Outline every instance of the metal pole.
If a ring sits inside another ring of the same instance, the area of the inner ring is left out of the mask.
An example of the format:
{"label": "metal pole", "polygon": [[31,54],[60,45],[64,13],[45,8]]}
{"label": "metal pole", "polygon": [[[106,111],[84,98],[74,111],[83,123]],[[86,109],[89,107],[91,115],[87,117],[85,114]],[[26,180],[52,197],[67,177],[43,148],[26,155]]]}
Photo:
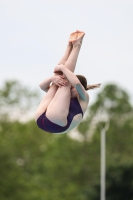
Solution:
{"label": "metal pole", "polygon": [[106,154],[105,156],[106,152],[105,154],[106,144],[106,132],[104,127],[101,131],[101,198],[99,199],[104,200],[105,200],[106,196],[105,198],[106,194],[105,189],[106,186],[105,185],[106,179],[105,181],[106,177]]}
{"label": "metal pole", "polygon": [[105,123],[105,127],[101,130],[101,195],[100,193],[101,198],[99,199],[104,200],[106,200],[106,133],[109,128],[110,124],[109,120],[108,122]]}

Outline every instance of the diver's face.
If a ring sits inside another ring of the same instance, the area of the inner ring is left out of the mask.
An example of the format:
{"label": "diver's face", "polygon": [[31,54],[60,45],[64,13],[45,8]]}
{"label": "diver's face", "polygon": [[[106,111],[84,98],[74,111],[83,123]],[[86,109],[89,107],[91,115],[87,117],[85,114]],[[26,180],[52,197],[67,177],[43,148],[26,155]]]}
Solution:
{"label": "diver's face", "polygon": [[74,98],[78,96],[78,93],[75,87],[71,87],[71,98]]}

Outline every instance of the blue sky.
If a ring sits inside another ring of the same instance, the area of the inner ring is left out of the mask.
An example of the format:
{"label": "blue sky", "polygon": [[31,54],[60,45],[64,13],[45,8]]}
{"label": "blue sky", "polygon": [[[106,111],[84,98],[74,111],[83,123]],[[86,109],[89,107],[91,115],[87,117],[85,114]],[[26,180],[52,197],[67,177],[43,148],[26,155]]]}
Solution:
{"label": "blue sky", "polygon": [[[17,79],[29,87],[36,88],[39,90],[38,84],[47,77],[52,75],[54,69],[64,52],[70,33],[78,29],[83,31],[86,33],[79,57],[75,73],[85,75],[88,80],[88,84],[99,83],[103,83],[102,87],[111,82],[117,84],[128,92],[133,97],[132,83],[133,83],[133,34],[133,1],[131,0],[82,0],[28,0],[0,0],[0,86],[6,80],[13,79]],[[92,104],[99,90],[90,91],[90,100]]]}

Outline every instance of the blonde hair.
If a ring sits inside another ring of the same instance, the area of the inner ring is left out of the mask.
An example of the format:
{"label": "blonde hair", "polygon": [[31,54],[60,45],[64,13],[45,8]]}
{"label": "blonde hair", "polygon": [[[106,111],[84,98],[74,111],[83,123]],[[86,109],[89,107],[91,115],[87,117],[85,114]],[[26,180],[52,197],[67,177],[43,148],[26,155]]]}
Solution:
{"label": "blonde hair", "polygon": [[76,75],[79,80],[85,89],[86,90],[88,90],[98,88],[100,87],[101,83],[97,84],[89,85],[87,85],[87,80],[84,76],[80,75]]}

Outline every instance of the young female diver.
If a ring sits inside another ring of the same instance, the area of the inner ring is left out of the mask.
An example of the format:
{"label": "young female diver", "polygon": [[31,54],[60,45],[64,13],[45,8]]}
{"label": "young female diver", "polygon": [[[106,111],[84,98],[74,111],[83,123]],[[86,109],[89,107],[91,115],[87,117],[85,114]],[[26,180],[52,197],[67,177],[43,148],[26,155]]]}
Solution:
{"label": "young female diver", "polygon": [[45,91],[46,93],[39,106],[36,112],[35,117],[36,122],[39,128],[47,132],[52,133],[65,133],[69,131],[78,125],[81,121],[85,112],[87,109],[89,101],[89,96],[87,90],[99,87],[100,84],[93,85],[91,86],[87,86],[87,81],[85,77],[80,75],[75,76],[73,72],[74,72],[78,56],[85,33],[80,31],[76,31],[71,34],[69,40],[65,53],[57,66],[54,70],[54,76],[46,79],[40,84],[41,89]]}

